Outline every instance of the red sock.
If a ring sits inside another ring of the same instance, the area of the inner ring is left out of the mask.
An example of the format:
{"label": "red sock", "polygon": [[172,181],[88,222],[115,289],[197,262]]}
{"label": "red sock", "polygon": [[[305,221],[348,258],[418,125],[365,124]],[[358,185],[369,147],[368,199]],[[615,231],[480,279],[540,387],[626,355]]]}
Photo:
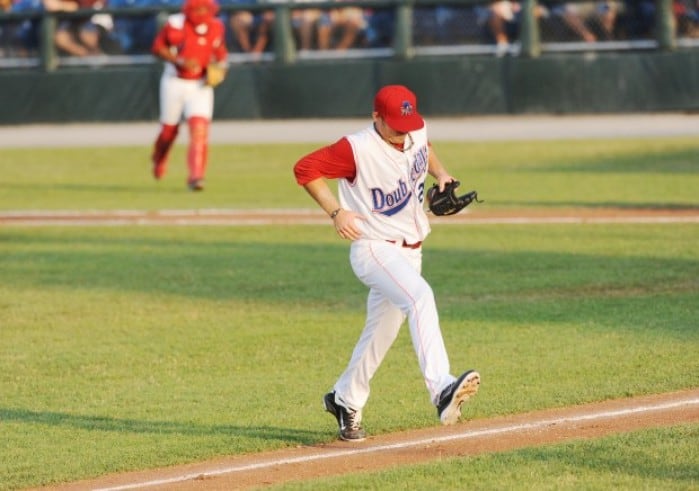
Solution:
{"label": "red sock", "polygon": [[152,155],[152,161],[154,165],[153,169],[154,177],[159,180],[164,174],[166,169],[169,153],[178,133],[178,125],[168,125],[162,124],[161,130],[155,143]]}
{"label": "red sock", "polygon": [[195,181],[203,180],[206,169],[208,157],[208,148],[209,120],[202,117],[190,117],[188,122],[190,133],[190,141],[187,160],[189,169],[189,175],[188,182],[191,183]]}

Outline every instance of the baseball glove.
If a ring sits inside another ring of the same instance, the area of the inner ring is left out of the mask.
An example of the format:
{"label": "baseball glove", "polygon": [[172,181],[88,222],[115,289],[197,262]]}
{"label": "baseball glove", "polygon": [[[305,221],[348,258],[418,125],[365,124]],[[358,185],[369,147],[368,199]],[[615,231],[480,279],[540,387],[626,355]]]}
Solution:
{"label": "baseball glove", "polygon": [[457,213],[474,201],[481,203],[482,201],[478,199],[477,191],[472,191],[460,196],[456,196],[456,190],[460,185],[460,181],[452,181],[445,185],[444,191],[440,192],[438,184],[434,184],[427,192],[427,199],[429,210],[435,215],[439,216],[452,215]]}
{"label": "baseball glove", "polygon": [[216,87],[222,83],[225,78],[226,74],[226,68],[220,64],[216,63],[210,63],[206,69],[206,84],[212,87]]}

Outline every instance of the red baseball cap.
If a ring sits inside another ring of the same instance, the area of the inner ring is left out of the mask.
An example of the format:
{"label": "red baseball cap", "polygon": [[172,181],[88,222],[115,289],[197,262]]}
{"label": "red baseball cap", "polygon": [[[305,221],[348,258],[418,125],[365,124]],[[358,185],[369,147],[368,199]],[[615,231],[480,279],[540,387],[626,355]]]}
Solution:
{"label": "red baseball cap", "polygon": [[404,133],[417,130],[424,126],[424,120],[417,111],[417,102],[415,94],[406,87],[402,85],[388,85],[381,88],[377,93],[374,100],[374,110],[393,130]]}

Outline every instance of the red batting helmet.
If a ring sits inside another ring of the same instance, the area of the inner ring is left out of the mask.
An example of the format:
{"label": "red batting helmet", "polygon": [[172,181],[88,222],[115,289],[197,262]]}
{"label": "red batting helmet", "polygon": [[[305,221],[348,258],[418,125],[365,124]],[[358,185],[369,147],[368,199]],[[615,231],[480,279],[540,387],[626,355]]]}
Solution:
{"label": "red batting helmet", "polygon": [[219,7],[215,0],[186,0],[182,8],[183,11],[187,20],[193,24],[198,25],[206,22],[212,18],[218,13]]}

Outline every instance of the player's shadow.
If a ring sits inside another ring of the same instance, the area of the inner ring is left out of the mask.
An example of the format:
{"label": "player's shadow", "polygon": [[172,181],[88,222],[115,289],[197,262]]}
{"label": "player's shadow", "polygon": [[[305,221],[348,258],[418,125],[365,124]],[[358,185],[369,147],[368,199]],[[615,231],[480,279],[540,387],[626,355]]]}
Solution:
{"label": "player's shadow", "polygon": [[190,421],[185,422],[171,421],[149,421],[133,419],[124,419],[101,416],[72,414],[62,412],[42,411],[14,408],[0,408],[0,421],[8,422],[10,421],[76,429],[81,430],[123,433],[161,435],[166,434],[196,437],[225,436],[269,441],[274,440],[303,445],[315,444],[323,438],[327,436],[327,432],[304,430],[282,427],[260,426],[249,426],[228,424],[214,425],[197,424]]}

